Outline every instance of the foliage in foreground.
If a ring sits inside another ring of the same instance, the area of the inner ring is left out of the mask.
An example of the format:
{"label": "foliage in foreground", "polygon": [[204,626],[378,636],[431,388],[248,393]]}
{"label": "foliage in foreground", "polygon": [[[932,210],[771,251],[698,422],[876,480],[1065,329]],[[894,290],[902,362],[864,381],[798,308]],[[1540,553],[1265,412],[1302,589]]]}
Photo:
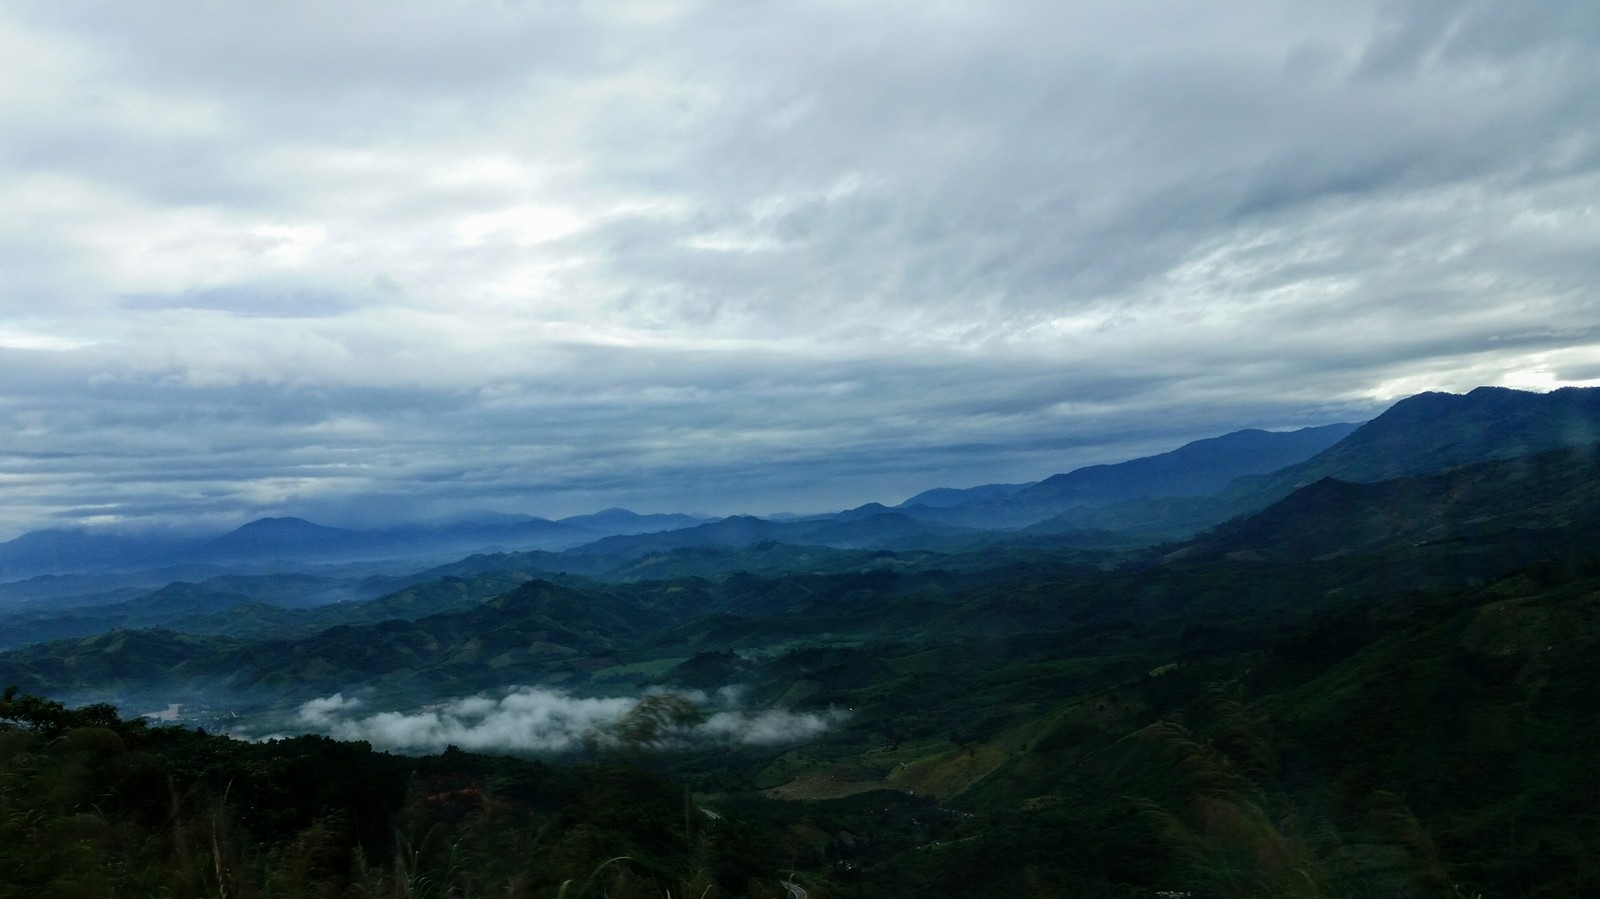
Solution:
{"label": "foliage in foreground", "polygon": [[311,737],[255,744],[197,731],[150,728],[141,721],[121,721],[105,706],[75,710],[10,691],[0,705],[0,897],[260,897],[305,896],[429,897],[518,896],[780,896],[778,866],[788,859],[779,840],[763,843],[763,831],[704,814],[679,786],[637,769],[610,765],[559,766],[454,751],[421,759],[374,753],[368,745]]}

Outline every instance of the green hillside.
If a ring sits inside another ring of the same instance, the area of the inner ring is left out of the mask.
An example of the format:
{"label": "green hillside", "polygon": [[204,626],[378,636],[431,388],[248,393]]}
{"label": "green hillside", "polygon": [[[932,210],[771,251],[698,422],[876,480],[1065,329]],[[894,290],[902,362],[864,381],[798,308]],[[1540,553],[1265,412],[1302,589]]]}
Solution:
{"label": "green hillside", "polygon": [[1545,394],[1484,386],[1464,395],[1425,393],[1402,400],[1331,447],[1305,461],[1262,476],[1242,478],[1212,496],[1149,499],[1067,514],[1053,520],[1056,529],[1072,527],[1141,534],[1154,539],[1179,539],[1238,516],[1254,514],[1299,489],[1324,478],[1367,483],[1441,471],[1468,464],[1517,458],[1600,442],[1600,388],[1566,388]]}
{"label": "green hillside", "polygon": [[[759,541],[743,548],[695,546],[605,562],[614,579],[530,573],[526,556],[477,557],[374,602],[302,610],[253,605],[227,634],[202,593],[172,591],[171,602],[198,602],[184,630],[124,629],[0,653],[0,683],[18,685],[0,713],[0,895],[38,895],[56,866],[66,895],[793,896],[785,881],[813,896],[1578,897],[1600,894],[1600,714],[1594,703],[1600,624],[1600,453],[1593,443],[1545,447],[1551,429],[1530,421],[1507,429],[1515,445],[1546,450],[1367,482],[1320,477],[1264,508],[1181,543],[1123,551],[1051,549],[1045,535],[951,553],[829,550]],[[570,727],[563,740],[512,740],[532,718],[489,726],[488,712],[542,703],[555,709],[540,727]],[[386,747],[438,752],[446,740],[399,742],[397,732],[450,725],[499,758],[452,749],[429,756],[384,755]],[[72,712],[38,696],[119,703],[126,713],[161,709],[213,733],[123,721],[109,705]],[[307,729],[347,736],[266,739]]]}

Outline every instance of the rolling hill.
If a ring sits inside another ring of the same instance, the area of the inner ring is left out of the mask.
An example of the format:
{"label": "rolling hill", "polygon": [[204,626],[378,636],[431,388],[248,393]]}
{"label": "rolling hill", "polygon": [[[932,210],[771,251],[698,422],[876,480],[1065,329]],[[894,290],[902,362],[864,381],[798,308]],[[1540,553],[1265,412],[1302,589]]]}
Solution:
{"label": "rolling hill", "polygon": [[[585,696],[675,696],[725,725],[721,742],[658,744],[635,763],[678,780],[677,804],[645,833],[690,833],[704,808],[748,822],[715,836],[725,850],[754,833],[782,843],[784,864],[820,896],[916,895],[1267,896],[1589,896],[1600,888],[1592,750],[1600,736],[1591,672],[1600,634],[1600,449],[1590,437],[1596,393],[1479,392],[1408,399],[1310,459],[1233,484],[1216,496],[1167,497],[1168,522],[1236,504],[1236,517],[1179,543],[1133,550],[1081,551],[1046,533],[952,551],[807,548],[783,542],[833,533],[864,540],[929,539],[927,524],[870,505],[841,516],[785,522],[743,518],[601,541],[578,553],[475,555],[373,603],[282,610],[283,621],[352,615],[326,627],[247,639],[129,628],[0,654],[0,680],[43,695],[136,699],[142,709],[223,696],[253,734],[291,725],[302,703],[342,693],[388,721],[427,724],[445,703],[491,705],[521,684],[563,688]],[[505,808],[508,782],[464,779],[420,799],[463,820]],[[149,605],[215,622],[222,583],[166,590]],[[746,742],[762,716],[812,721],[805,732]],[[102,713],[98,730],[58,745],[114,747]],[[565,558],[610,580],[541,573]],[[213,766],[226,750],[210,744],[174,763]],[[589,792],[576,805],[611,809],[609,794]]]}

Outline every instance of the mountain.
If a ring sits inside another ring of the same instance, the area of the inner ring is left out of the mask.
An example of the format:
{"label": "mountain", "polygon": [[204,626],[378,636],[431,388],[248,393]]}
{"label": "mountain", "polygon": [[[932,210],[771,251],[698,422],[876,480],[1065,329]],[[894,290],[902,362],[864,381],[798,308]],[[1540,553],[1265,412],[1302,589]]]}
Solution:
{"label": "mountain", "polygon": [[936,488],[924,491],[912,496],[895,507],[902,509],[920,506],[928,508],[950,508],[999,499],[1010,496],[1034,486],[1038,482],[1031,482],[1022,484],[990,484],[967,488]]}
{"label": "mountain", "polygon": [[691,547],[715,546],[744,547],[770,541],[798,545],[831,547],[842,549],[913,549],[943,544],[952,538],[973,534],[970,530],[922,520],[873,504],[827,517],[778,522],[749,516],[734,516],[689,528],[643,535],[610,537],[568,551],[574,554],[627,558]]}
{"label": "mountain", "polygon": [[[55,640],[95,635],[118,629],[164,629],[190,634],[210,634],[247,637],[301,636],[342,624],[372,624],[390,620],[412,620],[445,611],[467,609],[527,582],[534,575],[512,569],[463,578],[422,574],[396,579],[382,578],[347,581],[296,574],[215,577],[199,584],[177,581],[125,602],[20,610],[0,615],[0,650]],[[411,582],[397,590],[384,591],[394,580]]]}
{"label": "mountain", "polygon": [[[815,550],[772,540],[932,540],[938,526],[871,504],[834,516],[784,522],[739,517],[656,534],[609,537],[567,557],[626,583],[521,575],[565,563],[553,552],[479,556],[445,567],[475,579],[439,578],[390,595],[331,627],[245,640],[130,629],[0,654],[0,685],[163,708],[208,732],[117,725],[102,708],[67,714],[8,690],[0,701],[0,748],[13,762],[0,816],[22,839],[0,841],[8,871],[39,871],[37,895],[61,872],[136,878],[155,852],[201,894],[214,875],[243,895],[378,893],[369,874],[298,890],[289,875],[333,878],[374,858],[398,878],[436,890],[601,894],[889,896],[1600,896],[1595,662],[1600,650],[1600,455],[1582,393],[1559,397],[1494,392],[1409,399],[1318,455],[1219,492],[1088,508],[1087,514],[1240,515],[1180,544],[1127,552],[1068,553],[1047,538],[948,553]],[[572,711],[601,697],[648,711],[674,701],[701,706],[665,748],[607,748],[608,724]],[[457,749],[521,753],[545,729],[593,727],[594,739],[510,777],[500,761]],[[613,752],[676,782],[644,808],[637,780],[604,767]],[[436,758],[377,760],[401,730],[451,746]],[[169,591],[155,605],[204,607],[237,578]],[[364,825],[401,852],[328,851],[338,835]],[[553,839],[567,825],[586,853],[556,880],[524,880],[569,857]],[[327,736],[234,742],[211,724],[264,737],[320,727]],[[666,859],[666,844],[695,853],[644,878],[635,859]],[[277,610],[296,627],[357,609]],[[535,789],[541,781],[586,778],[559,802]],[[709,879],[725,851],[743,860],[723,882]],[[242,846],[261,853],[253,867],[227,869]],[[153,879],[127,884],[122,896],[161,892]],[[615,815],[641,824],[630,836],[607,829]],[[526,817],[535,798],[549,818]]]}
{"label": "mountain", "polygon": [[507,522],[462,523],[440,526],[409,525],[377,530],[351,530],[321,526],[298,518],[269,518],[251,522],[189,553],[189,558],[268,562],[277,560],[331,562],[350,560],[436,558],[495,547],[516,549],[539,548],[565,548],[594,539],[595,531],[575,525],[534,517]]}
{"label": "mountain", "polygon": [[0,649],[65,638],[93,635],[120,628],[143,628],[164,626],[176,621],[220,612],[251,601],[250,597],[240,594],[208,590],[196,584],[176,582],[138,599],[121,603],[66,610],[59,613],[38,613],[0,618],[5,630],[0,635]]}
{"label": "mountain", "polygon": [[1272,432],[1255,429],[1237,431],[1218,437],[1194,441],[1170,452],[1111,465],[1099,465],[1055,475],[1016,495],[1016,501],[1055,505],[1103,505],[1117,501],[1148,496],[1194,496],[1214,493],[1241,476],[1271,472],[1312,457],[1345,438],[1361,426],[1351,422],[1284,432]]}
{"label": "mountain", "polygon": [[558,519],[558,523],[581,528],[605,536],[642,534],[697,526],[703,523],[702,519],[684,514],[641,514],[620,508],[611,508],[595,513]]}
{"label": "mountain", "polygon": [[[1069,510],[1091,508],[1148,497],[1187,497],[1213,494],[1242,476],[1268,473],[1305,460],[1329,448],[1359,428],[1360,424],[1342,423],[1283,432],[1249,429],[1191,442],[1169,452],[1113,464],[1091,466],[1052,476],[1035,484],[1007,492],[977,488],[968,501],[935,505],[902,504],[901,511],[927,520],[981,527],[1019,527],[1039,522]],[[955,499],[948,494],[935,494],[938,501]]]}
{"label": "mountain", "polygon": [[191,559],[234,561],[313,558],[323,558],[377,549],[383,542],[371,533],[323,526],[298,518],[285,517],[257,519],[185,553]]}
{"label": "mountain", "polygon": [[36,575],[23,580],[0,583],[0,613],[81,606],[105,605],[133,599],[174,580],[162,571],[133,574],[108,574]]}
{"label": "mountain", "polygon": [[623,557],[671,550],[685,547],[718,545],[739,547],[775,539],[790,525],[750,516],[731,516],[717,521],[686,528],[645,535],[622,535],[605,538],[571,550],[572,554],[582,555],[586,554]]}
{"label": "mountain", "polygon": [[1228,557],[1288,561],[1335,558],[1346,553],[1379,552],[1444,543],[1487,545],[1513,539],[1538,546],[1540,552],[1554,552],[1556,540],[1591,542],[1600,519],[1600,442],[1533,455],[1460,466],[1438,473],[1362,483],[1325,478],[1303,487],[1259,513],[1221,525],[1197,538],[1180,557]]}
{"label": "mountain", "polygon": [[839,512],[823,515],[807,516],[789,523],[830,521],[839,522],[852,522],[868,520],[885,515],[897,515],[901,514],[877,502],[871,502],[861,506]]}
{"label": "mountain", "polygon": [[166,536],[98,533],[72,529],[51,529],[26,533],[0,545],[0,579],[17,580],[44,575],[63,575],[92,572],[97,573],[124,571],[143,565],[149,566],[185,543],[179,539]]}
{"label": "mountain", "polygon": [[1364,483],[1441,470],[1469,463],[1526,456],[1555,449],[1600,441],[1600,388],[1565,388],[1543,394],[1497,387],[1480,387],[1464,395],[1430,392],[1403,399],[1344,439],[1300,464],[1287,467],[1262,483],[1273,485],[1302,485],[1326,476]]}
{"label": "mountain", "polygon": [[1565,388],[1545,394],[1485,386],[1466,394],[1426,393],[1403,399],[1320,454],[1266,475],[1242,478],[1212,496],[1142,500],[1064,513],[1060,523],[1081,527],[1145,534],[1154,539],[1183,537],[1238,516],[1253,513],[1323,478],[1362,483],[1445,470],[1470,463],[1516,458],[1600,440],[1600,388]]}
{"label": "mountain", "polygon": [[586,526],[533,517],[359,530],[324,526],[300,518],[280,517],[258,519],[221,535],[197,538],[108,534],[76,530],[33,531],[0,545],[0,579],[18,580],[44,576],[149,572],[156,569],[171,570],[170,579],[218,574],[221,570],[278,572],[315,565],[377,563],[379,570],[393,571],[393,564],[419,560],[441,562],[473,552],[497,550],[562,550],[613,533],[636,533],[700,522],[688,516],[637,516],[620,509],[596,515]]}
{"label": "mountain", "polygon": [[[309,610],[308,618],[346,617],[346,621],[311,633],[282,632],[275,638],[242,639],[223,635],[192,635],[161,629],[124,629],[0,653],[0,682],[21,685],[25,691],[140,698],[144,702],[215,700],[266,702],[285,696],[303,698],[359,685],[385,689],[401,697],[460,695],[508,683],[559,682],[584,675],[626,640],[638,640],[660,630],[673,619],[670,611],[636,597],[592,589],[583,591],[534,579],[509,589],[487,577],[477,582],[442,582],[380,600],[374,607],[342,611]],[[368,612],[391,613],[377,621]],[[430,608],[443,610],[411,617]]]}

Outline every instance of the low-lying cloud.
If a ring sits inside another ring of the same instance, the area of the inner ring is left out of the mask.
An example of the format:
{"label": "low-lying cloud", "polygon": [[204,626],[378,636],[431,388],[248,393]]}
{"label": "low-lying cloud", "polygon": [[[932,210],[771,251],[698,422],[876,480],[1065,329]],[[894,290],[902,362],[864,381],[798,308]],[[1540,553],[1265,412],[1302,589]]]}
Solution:
{"label": "low-lying cloud", "polygon": [[[405,752],[438,752],[451,745],[470,751],[564,752],[578,750],[586,745],[616,746],[619,742],[613,730],[644,697],[578,697],[558,690],[518,685],[499,698],[481,695],[448,700],[413,712],[384,711],[365,713],[365,701],[339,693],[307,701],[296,711],[296,726],[343,740],[366,741],[379,748]],[[649,744],[653,749],[712,744],[775,745],[815,738],[841,721],[841,712],[812,713],[773,709],[743,709],[740,690],[727,687],[711,695],[695,692],[680,695],[700,708],[704,715],[696,724],[664,726],[660,739]]]}

